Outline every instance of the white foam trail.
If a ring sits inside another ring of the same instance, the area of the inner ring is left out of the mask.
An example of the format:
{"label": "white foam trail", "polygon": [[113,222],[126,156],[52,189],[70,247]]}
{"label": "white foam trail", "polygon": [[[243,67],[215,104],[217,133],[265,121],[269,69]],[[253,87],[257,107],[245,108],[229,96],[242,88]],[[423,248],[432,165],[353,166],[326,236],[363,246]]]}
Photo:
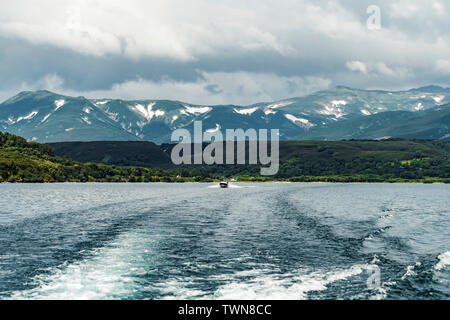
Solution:
{"label": "white foam trail", "polygon": [[445,268],[446,266],[450,265],[450,251],[446,251],[448,252],[443,253],[440,255],[438,257],[440,261],[435,265],[435,269],[437,270],[441,270]]}
{"label": "white foam trail", "polygon": [[316,272],[304,275],[284,274],[271,274],[272,268],[265,268],[241,271],[230,275],[226,274],[216,275],[209,277],[210,282],[219,280],[227,283],[218,288],[212,295],[209,292],[200,290],[195,288],[197,282],[206,280],[202,278],[181,278],[159,283],[152,284],[153,289],[157,288],[163,295],[163,299],[177,299],[188,300],[192,299],[239,300],[302,300],[307,299],[308,292],[326,290],[328,285],[334,282],[347,279],[360,274],[367,269],[369,265],[355,265],[348,269],[331,271],[323,274]]}
{"label": "white foam trail", "polygon": [[94,250],[87,259],[70,264],[51,269],[51,274],[38,276],[33,279],[37,286],[30,290],[13,293],[11,299],[60,300],[67,300],[116,299],[132,297],[134,292],[139,292],[140,286],[136,281],[135,275],[146,274],[146,256],[152,255],[148,248],[152,245],[147,241],[141,241],[146,238],[137,233],[122,234],[116,241],[106,247]]}
{"label": "white foam trail", "polygon": [[[300,276],[286,275],[260,275],[250,280],[242,281],[238,280],[224,285],[217,290],[211,298],[221,300],[233,300],[237,299],[256,300],[303,300],[307,298],[308,292],[326,290],[327,285],[337,281],[344,280],[362,273],[369,265],[355,265],[348,269],[332,271],[324,274],[315,272],[310,274]],[[239,278],[241,276],[238,272],[235,276]]]}
{"label": "white foam trail", "polygon": [[163,296],[160,298],[163,300],[194,300],[203,299],[206,293],[200,290],[188,287],[194,285],[193,279],[189,279],[179,280],[170,280],[160,283],[152,284],[152,289],[157,289]]}

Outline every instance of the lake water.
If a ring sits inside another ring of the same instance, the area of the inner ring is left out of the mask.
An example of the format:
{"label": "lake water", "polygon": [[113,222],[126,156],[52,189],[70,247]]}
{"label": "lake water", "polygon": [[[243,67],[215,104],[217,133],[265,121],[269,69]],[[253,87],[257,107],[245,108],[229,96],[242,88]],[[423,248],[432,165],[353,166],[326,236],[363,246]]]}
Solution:
{"label": "lake water", "polygon": [[0,189],[0,298],[5,299],[450,299],[450,185],[396,184],[235,184],[233,188],[222,189],[206,184],[1,184]]}

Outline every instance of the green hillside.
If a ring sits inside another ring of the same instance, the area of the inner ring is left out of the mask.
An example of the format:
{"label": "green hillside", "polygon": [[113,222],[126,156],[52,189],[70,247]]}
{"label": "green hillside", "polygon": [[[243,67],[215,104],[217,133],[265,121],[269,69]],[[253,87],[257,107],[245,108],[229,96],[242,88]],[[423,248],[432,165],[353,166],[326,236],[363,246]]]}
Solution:
{"label": "green hillside", "polygon": [[49,146],[27,141],[23,138],[6,133],[0,133],[0,182],[86,182],[90,181],[105,182],[131,182],[140,181],[151,182],[168,181],[166,182],[177,181],[175,172],[170,172],[165,170],[136,167],[129,167],[109,166],[101,164],[84,164],[71,160],[62,158],[54,155],[53,149]]}
{"label": "green hillside", "polygon": [[[60,143],[50,146],[27,141],[23,138],[6,133],[0,133],[0,182],[162,182],[211,181],[237,176],[241,181],[268,181],[277,180],[298,182],[307,181],[350,182],[450,182],[450,142],[421,140],[351,141],[296,141],[280,142],[280,170],[275,177],[259,177],[260,165],[199,165],[174,166],[170,160],[170,152],[174,145],[157,145],[145,142],[128,142]],[[67,158],[69,153],[75,160]],[[105,163],[92,163],[96,161]]]}
{"label": "green hillside", "polygon": [[133,166],[167,168],[171,167],[171,163],[170,156],[158,146],[152,142],[135,142],[131,141],[127,142],[119,141],[98,141],[96,142],[71,142],[53,143],[47,144],[54,149],[56,154],[68,158],[85,163],[89,162],[123,166]]}
{"label": "green hillside", "polygon": [[[450,143],[445,141],[405,140],[397,140],[372,141],[284,141],[280,143],[280,169],[277,176],[263,179],[275,179],[295,181],[376,181],[421,180],[431,178],[450,179]],[[228,177],[238,176],[246,180],[258,180],[260,166],[238,165],[223,165],[205,166],[191,165],[175,166],[171,164],[169,156],[174,145],[170,144],[164,144],[158,147],[152,144],[150,150],[147,142],[124,142],[112,144],[108,142],[97,142],[95,143],[65,143],[51,144],[57,155],[68,157],[70,156],[79,161],[91,162],[101,158],[107,153],[109,164],[122,165],[131,165],[139,162],[141,166],[152,168],[156,167],[173,169],[183,176],[209,177],[217,179]],[[165,153],[164,157],[161,152]]]}

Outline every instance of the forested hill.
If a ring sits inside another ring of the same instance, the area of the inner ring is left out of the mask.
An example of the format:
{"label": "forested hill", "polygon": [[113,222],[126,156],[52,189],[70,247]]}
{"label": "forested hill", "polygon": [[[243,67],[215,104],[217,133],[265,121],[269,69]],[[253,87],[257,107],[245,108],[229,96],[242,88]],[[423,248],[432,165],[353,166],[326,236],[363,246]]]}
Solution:
{"label": "forested hill", "polygon": [[260,166],[230,165],[196,166],[192,165],[176,166],[171,164],[169,155],[173,145],[157,145],[146,142],[125,142],[61,143],[50,145],[38,144],[10,134],[0,133],[0,182],[94,182],[167,182],[212,181],[236,176],[242,181],[268,181],[275,180],[299,182],[305,181],[353,182],[450,182],[450,143],[443,141],[409,140],[365,141],[340,141],[336,142],[318,141],[298,141],[280,142],[280,169],[277,175],[272,177],[259,177]]}
{"label": "forested hill", "polygon": [[54,155],[53,150],[50,146],[27,141],[23,138],[6,133],[0,133],[0,182],[86,182],[90,181],[105,182],[132,182],[136,181],[157,182],[163,181],[168,182],[175,181],[177,173],[157,169],[153,170],[148,168],[132,167],[123,167],[111,165],[97,164],[84,164],[68,159],[59,157]]}
{"label": "forested hill", "polygon": [[[339,181],[383,181],[399,179],[422,179],[430,177],[450,178],[450,143],[443,141],[411,140],[402,140],[397,139],[381,141],[366,140],[336,141],[280,141],[280,170],[275,179],[286,179],[295,180],[310,179],[304,177],[327,177],[320,180],[330,180],[333,175]],[[171,149],[175,145],[167,144],[157,146],[152,143],[146,142],[69,142],[51,144],[56,154],[84,162],[97,162],[101,161],[105,164],[124,165],[137,165],[151,168],[158,167],[182,170],[182,176],[191,175],[213,177],[224,177],[236,176],[247,177],[258,177],[260,166],[226,165],[204,166],[188,165],[180,167],[173,166],[170,160]]]}

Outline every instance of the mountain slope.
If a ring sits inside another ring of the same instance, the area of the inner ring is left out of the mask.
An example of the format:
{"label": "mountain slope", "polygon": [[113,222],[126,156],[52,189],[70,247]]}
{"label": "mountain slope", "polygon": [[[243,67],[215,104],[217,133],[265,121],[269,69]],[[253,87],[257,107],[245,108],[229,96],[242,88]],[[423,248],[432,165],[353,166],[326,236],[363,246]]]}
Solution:
{"label": "mountain slope", "polygon": [[[450,89],[432,86],[422,88],[396,92],[361,90],[339,87],[317,92],[307,96],[268,103],[260,103],[248,106],[225,105],[221,106],[201,106],[177,101],[155,100],[87,99],[83,97],[69,97],[45,91],[23,92],[0,104],[0,130],[23,136],[27,139],[42,142],[83,141],[153,141],[157,143],[170,142],[172,130],[183,128],[193,131],[193,121],[202,120],[204,130],[220,130],[224,133],[226,129],[280,129],[280,139],[287,140],[296,138],[305,139],[316,136],[312,133],[339,122],[367,118],[387,112],[399,111],[418,112],[425,111],[450,102]],[[424,137],[431,138],[424,129]],[[330,138],[337,140],[342,135]]]}
{"label": "mountain slope", "polygon": [[106,140],[137,140],[139,139],[125,131],[115,122],[108,117],[102,110],[98,108],[90,101],[82,97],[75,98],[59,95],[46,91],[40,91],[36,92],[23,92],[13,98],[8,100],[0,105],[0,118],[5,131],[23,136],[30,140],[51,142],[58,141],[70,141],[77,140],[88,141],[97,140],[98,137],[102,137]]}
{"label": "mountain slope", "polygon": [[438,139],[443,139],[450,140],[450,104],[418,112],[398,111],[381,113],[367,117],[346,120],[311,129],[308,133],[298,136],[299,139],[326,140],[359,139],[383,139],[392,137],[399,138]]}

